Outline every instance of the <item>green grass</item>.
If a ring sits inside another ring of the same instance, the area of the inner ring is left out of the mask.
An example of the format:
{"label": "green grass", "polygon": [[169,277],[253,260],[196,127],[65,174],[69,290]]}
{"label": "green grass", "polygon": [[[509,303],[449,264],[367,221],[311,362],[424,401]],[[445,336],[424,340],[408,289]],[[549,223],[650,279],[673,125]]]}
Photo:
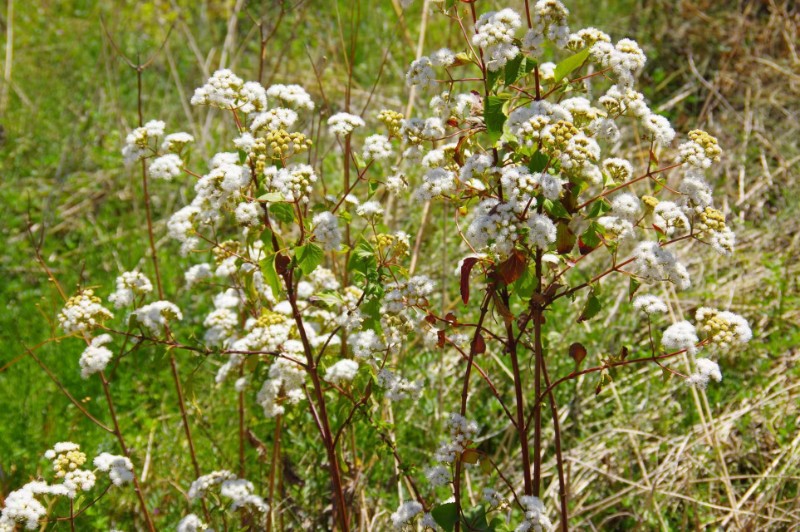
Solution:
{"label": "green grass", "polygon": [[[137,266],[150,271],[138,173],[123,167],[119,152],[127,132],[137,124],[136,76],[111,47],[100,23],[101,14],[118,47],[135,60],[153,55],[174,22],[168,45],[143,74],[144,117],[167,120],[168,130],[202,130],[206,114],[192,109],[189,124],[178,89],[187,97],[217,67],[226,34],[231,1],[177,2],[179,13],[165,3],[63,1],[16,3],[13,21],[4,20],[6,31],[13,24],[14,61],[0,149],[3,250],[0,254],[0,302],[0,491],[1,496],[49,470],[42,454],[57,441],[77,440],[89,454],[118,449],[114,438],[89,424],[24,350],[60,334],[53,322],[62,300],[35,261],[28,226],[35,242],[43,235],[42,255],[67,293],[85,286],[107,296],[118,273]],[[757,325],[757,337],[747,352],[723,359],[724,382],[706,392],[715,417],[726,420],[727,436],[721,446],[730,475],[761,475],[779,451],[788,453],[779,466],[798,463],[797,451],[790,447],[798,432],[797,389],[786,388],[798,378],[798,320],[797,141],[780,133],[798,115],[797,100],[780,103],[790,114],[776,121],[768,73],[739,71],[734,88],[725,84],[724,61],[734,46],[715,24],[706,29],[702,18],[675,19],[664,1],[570,2],[575,27],[594,25],[619,38],[629,34],[641,40],[651,61],[643,78],[657,87],[646,93],[655,106],[666,101],[692,81],[698,88],[665,113],[685,134],[705,106],[708,92],[685,67],[684,50],[691,45],[696,63],[725,93],[736,113],[718,105],[708,127],[720,129],[731,155],[718,178],[717,197],[726,192],[742,245],[733,265],[706,268],[706,282],[673,301],[688,313],[704,302],[742,312]],[[630,453],[619,457],[602,449],[630,449],[631,442],[619,429],[633,428],[648,435],[636,437],[648,469],[657,469],[685,434],[695,434],[687,448],[694,461],[666,460],[661,490],[686,494],[697,501],[656,494],[661,513],[672,530],[699,528],[726,514],[695,502],[730,505],[720,482],[695,483],[691,480],[722,476],[713,449],[704,442],[699,414],[688,389],[673,381],[662,383],[655,369],[643,374],[624,369],[612,373],[621,403],[607,390],[595,397],[595,375],[557,389],[558,404],[569,410],[563,442],[574,458],[602,466],[615,475],[642,482],[641,467]],[[188,509],[183,494],[192,478],[165,350],[148,346],[131,350],[109,373],[122,428],[139,466],[150,456],[147,492],[161,529],[173,526]],[[345,70],[337,20],[347,29],[351,1],[313,2],[287,14],[270,43],[265,80],[302,83],[322,102],[308,56],[325,67],[322,77],[330,112],[342,109]],[[354,73],[356,106],[360,109],[372,87],[386,47],[392,46],[371,109],[405,108],[403,75],[414,54],[405,37],[416,43],[421,7],[417,1],[400,22],[390,2],[363,3]],[[236,398],[229,388],[208,393],[216,368],[205,357],[181,354],[180,369],[203,469],[237,468],[237,452]],[[327,488],[324,449],[314,439],[306,409],[297,409],[286,417],[283,441],[289,450],[284,468],[287,485],[287,528],[304,521],[323,528]],[[652,501],[643,504],[640,490],[603,504],[625,484],[575,464],[575,486],[591,481],[591,489],[572,498],[577,510],[599,503],[600,508],[574,521],[617,530],[660,528]],[[597,318],[614,326],[589,329],[574,323],[575,309],[565,304],[554,311],[552,323],[565,323],[564,332],[548,335],[548,352],[557,353],[549,372],[562,375],[573,368],[566,349],[575,340],[591,346],[590,361],[616,350],[639,329],[629,305],[623,302],[611,317],[607,310]],[[430,389],[420,403],[400,406],[395,431],[404,458],[421,472],[442,429],[441,415],[454,405],[458,391],[448,388],[445,401]],[[90,412],[107,421],[102,387],[96,379],[82,380],[77,369],[81,343],[72,338],[39,346],[36,353]],[[370,424],[362,419],[358,432],[369,489],[367,504],[393,511],[397,504],[397,481],[392,461]],[[131,490],[117,490],[109,502],[92,507],[82,519],[86,529],[131,528],[136,501]],[[746,19],[744,51],[764,45],[764,54],[782,64],[790,64],[772,19],[758,10]],[[185,294],[176,245],[159,239],[166,293],[178,293],[186,315],[203,316],[209,303]],[[235,71],[247,79],[256,77],[259,42],[249,15],[239,14],[234,51]],[[442,212],[435,206],[421,255],[433,258],[428,273],[441,277],[439,265],[461,252],[443,245],[453,230],[442,224]],[[157,183],[153,198],[157,235],[164,236],[163,221],[185,202],[189,187]],[[740,121],[744,107],[743,88],[756,77],[762,82],[761,100],[750,101],[766,142],[745,144]],[[768,499],[745,507],[762,514],[773,499],[776,507],[789,509],[798,496],[797,480],[765,481],[761,486]],[[220,149],[231,136],[215,124],[201,137],[190,164],[202,168],[204,158]],[[439,17],[431,17],[424,50],[455,44],[460,36]],[[255,408],[248,411],[247,426],[271,449],[273,424]],[[259,493],[265,493],[268,465],[248,446],[248,468]],[[477,418],[500,418],[497,402],[484,392],[472,400]],[[746,169],[752,200],[736,205],[738,163]],[[202,323],[190,321],[175,331],[183,338],[202,337]],[[420,370],[437,361],[438,354],[423,352],[407,363]],[[415,234],[419,208],[403,205],[409,221],[397,227]],[[437,380],[452,382],[462,370],[450,360]],[[504,454],[500,437],[483,442],[485,452]],[[766,186],[761,156],[766,153],[767,168],[780,176]],[[728,9],[713,8],[711,19],[737,19]],[[734,480],[736,494],[745,494],[753,478]],[[761,29],[775,39],[771,48],[754,37]],[[347,415],[342,404],[331,407],[335,422]],[[457,301],[458,289],[451,280],[447,301]],[[628,288],[608,283],[608,296]],[[196,41],[203,65],[192,49],[190,37]],[[265,20],[275,21],[274,5]],[[61,502],[56,515],[69,511]],[[703,46],[704,29],[712,40]],[[325,162],[332,177],[336,165]]]}

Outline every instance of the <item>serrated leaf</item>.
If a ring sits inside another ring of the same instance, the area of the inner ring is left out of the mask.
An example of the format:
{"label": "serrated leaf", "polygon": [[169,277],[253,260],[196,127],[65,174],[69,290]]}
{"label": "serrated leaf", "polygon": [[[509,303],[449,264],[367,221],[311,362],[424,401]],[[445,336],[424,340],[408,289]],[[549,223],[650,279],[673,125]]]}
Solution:
{"label": "serrated leaf", "polygon": [[311,273],[321,264],[324,259],[324,252],[320,246],[312,243],[295,248],[294,256],[298,266],[305,275],[309,275]]}
{"label": "serrated leaf", "polygon": [[566,58],[557,64],[554,73],[554,77],[555,83],[558,83],[573,71],[581,66],[588,57],[591,49],[587,48]]}
{"label": "serrated leaf", "polygon": [[458,520],[457,507],[455,502],[445,503],[433,508],[431,511],[431,515],[436,523],[446,531],[449,532],[453,530],[455,525]]}
{"label": "serrated leaf", "polygon": [[485,99],[484,120],[492,146],[502,135],[503,131],[503,126],[507,118],[503,111],[503,106],[506,100],[497,96],[489,96],[489,98]]}
{"label": "serrated leaf", "polygon": [[274,203],[269,206],[269,211],[272,217],[281,222],[289,224],[294,223],[294,210],[291,204],[287,203]]}
{"label": "serrated leaf", "polygon": [[577,321],[580,322],[586,321],[592,318],[598,314],[602,308],[602,305],[599,299],[595,295],[593,290],[587,299],[581,314]]}

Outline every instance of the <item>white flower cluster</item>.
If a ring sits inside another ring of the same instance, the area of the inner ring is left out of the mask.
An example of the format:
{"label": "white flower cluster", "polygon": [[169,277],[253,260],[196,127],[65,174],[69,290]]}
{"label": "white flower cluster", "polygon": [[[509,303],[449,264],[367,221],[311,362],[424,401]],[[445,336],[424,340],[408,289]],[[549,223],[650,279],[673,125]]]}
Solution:
{"label": "white flower cluster", "polygon": [[129,165],[155,152],[164,133],[166,125],[163,121],[155,120],[150,120],[145,125],[135,129],[128,134],[122,152],[123,157],[126,165]]}
{"label": "white flower cluster", "polygon": [[285,408],[282,403],[296,404],[302,400],[304,396],[302,387],[305,380],[305,371],[297,364],[284,358],[276,358],[269,370],[269,379],[265,381],[257,395],[257,402],[262,408],[267,419],[285,413]]}
{"label": "white flower cluster", "polygon": [[633,301],[634,308],[643,312],[649,316],[658,313],[666,313],[668,309],[663,300],[656,296],[650,295],[642,295],[636,297]]}
{"label": "white flower cluster", "polygon": [[608,42],[601,41],[594,44],[591,49],[591,56],[604,68],[610,68],[618,77],[619,83],[626,87],[632,85],[636,77],[642,70],[646,62],[646,57],[644,53],[635,41],[626,38],[619,41],[615,46]]}
{"label": "white flower cluster", "polygon": [[572,122],[573,118],[571,113],[561,105],[542,100],[533,102],[526,106],[522,106],[515,109],[510,113],[507,121],[509,132],[517,138],[518,142],[527,146],[532,147],[540,140],[542,133],[547,126],[558,121]]}
{"label": "white flower cluster", "polygon": [[57,318],[63,330],[68,334],[76,332],[85,333],[98,326],[107,320],[113,318],[113,314],[101,305],[101,299],[95,296],[92,290],[87,289],[72,297],[67,301]]}
{"label": "white flower cluster", "polygon": [[408,86],[420,86],[421,88],[434,87],[436,86],[436,77],[430,58],[424,56],[412,62],[406,76],[406,82]]}
{"label": "white flower cluster", "polygon": [[695,319],[700,329],[716,347],[725,350],[743,346],[752,339],[752,332],[748,323],[742,316],[728,311],[721,311],[701,306],[696,312]]}
{"label": "white flower cluster", "polygon": [[406,501],[400,505],[400,506],[390,517],[393,525],[396,530],[413,530],[413,520],[419,515],[423,513],[424,509],[420,503],[416,501]]}
{"label": "white flower cluster", "polygon": [[168,181],[181,175],[181,170],[183,166],[183,162],[179,155],[172,153],[155,158],[151,163],[149,167],[150,174],[153,178]]}
{"label": "white flower cluster", "polygon": [[447,420],[447,424],[450,436],[449,440],[442,443],[434,454],[434,459],[439,462],[450,464],[453,463],[474,439],[477,435],[478,431],[478,426],[476,422],[468,419],[456,413],[450,413]]}
{"label": "white flower cluster", "polygon": [[662,336],[662,344],[665,349],[676,351],[685,349],[689,354],[694,355],[697,351],[697,345],[699,341],[695,327],[687,321],[681,321],[673,324],[665,330]]}
{"label": "white flower cluster", "polygon": [[699,358],[695,360],[695,372],[688,378],[687,383],[698,387],[705,388],[710,380],[714,380],[716,382],[721,382],[722,378],[722,375],[718,364],[706,358]]}
{"label": "white flower cluster", "polygon": [[359,367],[359,364],[355,360],[343,359],[338,361],[327,369],[324,377],[326,381],[339,385],[351,382],[355,377]]}
{"label": "white flower cluster", "polygon": [[379,386],[385,389],[385,397],[392,401],[398,401],[410,398],[417,398],[421,392],[422,388],[422,383],[418,381],[413,382],[383,367],[378,373],[376,381]]}
{"label": "white flower cluster", "polygon": [[423,178],[423,182],[414,194],[414,198],[418,201],[428,201],[435,197],[447,196],[455,192],[456,188],[456,175],[451,171],[441,168],[434,168],[426,173]]}
{"label": "white flower cluster", "polygon": [[309,111],[313,110],[315,106],[309,95],[301,85],[292,84],[286,85],[280,84],[276,84],[267,89],[267,97],[274,98],[279,100],[284,104],[293,108]]}
{"label": "white flower cluster", "polygon": [[344,112],[340,112],[333,115],[328,119],[327,123],[331,131],[336,135],[341,136],[345,136],[353,132],[356,128],[365,126],[364,120],[359,116]]}
{"label": "white flower cluster", "polygon": [[546,509],[543,502],[537,497],[533,496],[520,496],[520,503],[523,507],[525,511],[524,521],[515,529],[515,532],[545,532],[551,530],[553,526],[546,513]]}
{"label": "white flower cluster", "polygon": [[279,170],[272,180],[272,186],[276,191],[280,192],[286,201],[308,203],[310,195],[313,189],[313,184],[317,181],[318,177],[312,167],[306,164],[295,164]]}
{"label": "white flower cluster", "polygon": [[176,532],[202,532],[208,530],[207,525],[195,514],[192,513],[185,516],[178,524],[176,528]]}
{"label": "white flower cluster", "polygon": [[180,310],[175,304],[168,301],[159,301],[146,305],[132,312],[132,317],[136,318],[136,322],[154,334],[158,334],[173,320],[182,320],[183,316]]}
{"label": "white flower cluster", "polygon": [[209,490],[220,485],[220,495],[231,500],[231,509],[235,510],[244,506],[248,506],[260,513],[266,513],[269,507],[261,497],[253,494],[254,488],[252,483],[244,479],[240,479],[234,474],[227,470],[220,470],[201,476],[191,484],[188,494],[189,500],[194,500],[204,498]]}
{"label": "white flower cluster", "polygon": [[325,251],[338,251],[341,246],[341,235],[338,224],[338,218],[331,212],[325,211],[317,214],[312,218],[313,234],[314,238],[320,243]]}
{"label": "white flower cluster", "polygon": [[520,15],[513,10],[507,8],[496,12],[492,11],[481,15],[475,25],[475,34],[472,38],[472,44],[482,48],[486,55],[486,67],[491,71],[497,71],[504,67],[508,61],[516,57],[520,51],[514,43],[515,33],[521,24]]}
{"label": "white flower cluster", "polygon": [[539,58],[543,53],[542,45],[546,37],[560,48],[564,48],[569,43],[570,35],[567,19],[569,12],[563,4],[556,0],[540,0],[532,7],[532,26],[524,36],[522,48],[526,53]]}
{"label": "white flower cluster", "polygon": [[95,458],[93,463],[97,469],[104,472],[108,472],[111,482],[116,486],[120,486],[134,481],[133,465],[129,458],[123,456],[111,454],[104,452]]}
{"label": "white flower cluster", "polygon": [[372,160],[376,161],[385,160],[391,158],[393,154],[391,144],[385,135],[375,134],[366,138],[363,150],[363,157],[366,162]]}
{"label": "white flower cluster", "polygon": [[116,280],[116,291],[107,298],[117,309],[129,306],[133,303],[135,296],[145,295],[153,291],[153,286],[149,279],[143,274],[137,271],[132,271],[128,272],[123,272]]}
{"label": "white flower cluster", "polygon": [[633,264],[635,273],[647,282],[671,281],[680,289],[687,289],[691,284],[688,272],[684,266],[678,262],[674,255],[662,247],[657,242],[647,241],[639,244],[634,252],[635,260]]}
{"label": "white flower cluster", "polygon": [[517,210],[523,210],[526,205],[515,203],[502,203],[495,199],[490,198],[481,202],[475,210],[475,217],[467,229],[466,236],[469,241],[477,252],[484,252],[497,255],[501,259],[507,257],[511,252],[524,233],[523,226],[517,215]]}
{"label": "white flower cluster", "polygon": [[90,345],[82,352],[79,362],[81,369],[81,376],[85,379],[91,375],[99,372],[104,371],[114,354],[104,345],[112,341],[112,337],[106,333],[92,339]]}
{"label": "white flower cluster", "polygon": [[428,305],[428,296],[432,294],[435,286],[433,281],[426,276],[414,276],[404,283],[399,282],[386,291],[383,302],[382,312],[393,314],[397,314],[401,312],[406,308],[415,306],[424,307]]}

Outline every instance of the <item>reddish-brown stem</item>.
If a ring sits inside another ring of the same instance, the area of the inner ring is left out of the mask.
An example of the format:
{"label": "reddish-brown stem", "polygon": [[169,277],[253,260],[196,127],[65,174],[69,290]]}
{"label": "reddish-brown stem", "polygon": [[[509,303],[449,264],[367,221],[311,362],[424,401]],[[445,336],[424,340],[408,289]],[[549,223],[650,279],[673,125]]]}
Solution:
{"label": "reddish-brown stem", "polygon": [[[124,456],[130,459],[131,457],[129,448],[127,446],[119,426],[118,420],[110,390],[109,383],[104,372],[100,371],[100,376],[110,415],[114,428],[114,432]],[[134,488],[148,531],[153,532],[156,530],[145,501],[144,494],[139,482],[138,476],[134,470],[133,475]]]}
{"label": "reddish-brown stem", "polygon": [[[568,521],[569,517],[568,510],[568,493],[564,471],[564,463],[561,442],[561,434],[557,403],[554,392],[551,388],[548,393],[548,397],[551,409],[551,414],[554,427],[554,445],[555,449],[557,470],[559,482],[559,495],[561,519],[561,528],[562,532],[568,532]],[[542,370],[545,384],[549,389],[550,383],[549,377],[544,359],[542,361]]]}
{"label": "reddish-brown stem", "polygon": [[[476,353],[476,349],[479,345],[478,338],[481,337],[480,332],[482,328],[494,290],[494,286],[489,286],[487,290],[480,308],[480,313],[476,329],[472,340],[463,382],[461,397],[460,415],[466,418],[467,403],[469,391],[469,384],[473,360]],[[456,515],[460,517],[455,524],[455,531],[460,532],[461,500],[460,481],[462,465],[459,455],[455,459],[454,490],[454,496],[456,507]]]}
{"label": "reddish-brown stem", "polygon": [[[540,395],[542,368],[543,364],[542,335],[543,307],[539,301],[540,298],[535,298],[531,314],[534,325],[534,395],[537,399],[533,409],[534,424],[533,489],[533,495],[540,497],[541,475],[541,408],[539,399]],[[535,264],[537,282],[536,295],[542,297],[542,251],[537,249]]]}
{"label": "reddish-brown stem", "polygon": [[[338,518],[339,525],[344,532],[349,531],[349,525],[346,500],[344,493],[340,470],[328,417],[322,384],[318,374],[317,367],[312,347],[307,335],[300,311],[297,305],[297,298],[292,277],[293,270],[289,269],[282,275],[286,285],[292,312],[304,350],[306,358],[306,369],[312,381],[314,394],[313,401],[309,393],[309,401],[312,412],[315,416],[326,450],[331,478],[334,487],[333,502],[334,515]],[[315,409],[313,404],[314,400],[317,404]]]}
{"label": "reddish-brown stem", "polygon": [[[506,328],[508,340],[507,347],[511,359],[514,381],[514,385],[516,409],[516,427],[520,445],[524,487],[524,491],[526,495],[531,495],[532,489],[530,454],[527,429],[525,425],[525,411],[522,379],[517,348],[517,344],[513,328],[513,322],[510,320],[506,320]],[[502,292],[502,297],[504,305],[509,308],[509,298],[507,290],[505,288]]]}
{"label": "reddish-brown stem", "polygon": [[598,199],[605,197],[619,190],[627,187],[640,181],[648,178],[656,174],[664,172],[681,166],[684,163],[677,163],[672,165],[654,170],[648,170],[648,172],[644,174],[603,192],[589,199],[576,207],[576,211],[579,211]]}

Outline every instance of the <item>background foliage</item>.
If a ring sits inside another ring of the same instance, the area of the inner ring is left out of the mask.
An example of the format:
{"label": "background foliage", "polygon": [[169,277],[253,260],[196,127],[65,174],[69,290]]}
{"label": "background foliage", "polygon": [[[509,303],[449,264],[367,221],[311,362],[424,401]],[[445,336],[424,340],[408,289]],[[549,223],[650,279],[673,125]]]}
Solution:
{"label": "background foliage", "polygon": [[[149,58],[172,29],[166,45],[144,75],[144,115],[196,135],[195,164],[219,149],[223,140],[213,118],[188,106],[189,95],[223,62],[247,80],[257,77],[261,19],[265,32],[275,31],[267,46],[263,83],[301,83],[330,114],[343,107],[346,73],[343,42],[357,32],[353,100],[356,107],[407,109],[404,74],[421,38],[427,51],[459,40],[443,17],[424,18],[421,0],[403,12],[397,2],[298,2],[282,4],[216,0],[135,2],[65,0],[6,3],[2,12],[3,49],[12,52],[0,94],[0,196],[3,204],[0,302],[0,498],[48,467],[40,455],[56,441],[77,440],[88,453],[113,448],[111,437],[88,425],[23,349],[60,334],[51,322],[62,302],[35,264],[26,226],[43,239],[43,254],[64,287],[95,286],[105,295],[120,271],[147,266],[138,179],[123,167],[119,151],[125,135],[136,123],[136,77],[110,45],[100,21],[127,56]],[[690,529],[727,523],[731,506],[737,503],[750,526],[789,529],[800,520],[797,470],[800,466],[800,326],[798,201],[800,166],[800,65],[797,48],[800,13],[792,1],[764,1],[572,0],[572,26],[598,26],[617,39],[628,35],[638,40],[649,57],[642,84],[654,110],[666,115],[678,131],[706,128],[727,151],[715,187],[739,240],[733,261],[711,268],[700,246],[683,253],[695,279],[706,278],[687,292],[663,294],[678,308],[690,313],[700,302],[741,313],[751,321],[756,337],[746,352],[721,362],[726,380],[706,393],[714,417],[702,418],[685,385],[660,379],[651,368],[617,373],[613,384],[596,397],[592,378],[559,389],[575,526],[590,529]],[[143,348],[111,370],[115,400],[151,499],[164,528],[185,513],[184,486],[173,479],[190,479],[190,464],[172,458],[183,454],[179,414],[172,398],[165,352]],[[236,440],[224,414],[233,404],[224,394],[204,395],[216,368],[189,356],[180,361],[201,461],[211,470],[234,460]],[[323,451],[302,424],[288,425],[285,440],[303,460],[285,464],[287,526],[315,526],[313,513],[292,512],[295,497],[305,505],[324,487]],[[566,346],[573,341],[611,347],[636,330],[623,287],[609,288],[618,302],[600,316],[606,328],[569,323],[548,339],[548,349],[565,354],[553,371],[569,371]],[[428,391],[419,403],[397,412],[397,438],[410,463],[427,464],[429,431],[441,426],[441,396],[456,396],[457,390]],[[443,308],[457,300],[458,287],[449,264],[458,252],[445,246],[447,230],[443,211],[434,208],[425,220],[421,255],[431,259],[420,272],[441,280]],[[102,415],[102,390],[95,380],[82,381],[76,367],[81,345],[67,340],[42,347],[38,353],[90,411]],[[383,489],[362,494],[374,503],[378,529],[397,505],[398,481],[390,464],[364,464],[372,485]],[[128,493],[119,504],[94,506],[85,519],[95,528],[129,525],[134,496]],[[163,236],[165,219],[185,202],[186,186],[158,186],[154,199],[157,234]],[[419,231],[419,205],[399,204],[391,224],[414,235]],[[162,259],[168,294],[182,286],[181,264]],[[248,424],[269,445],[270,426],[254,410]],[[251,471],[268,467],[250,447]],[[487,451],[503,456],[502,438],[495,438]],[[415,363],[426,368],[435,355],[423,352]],[[312,65],[321,71],[325,95],[320,94]],[[551,463],[547,469],[551,497],[556,485]],[[630,158],[648,156],[631,145]],[[164,239],[165,258],[176,248]],[[198,302],[194,314],[202,317],[204,303]],[[326,497],[314,503],[325,513]],[[337,179],[333,167],[324,179]]]}

